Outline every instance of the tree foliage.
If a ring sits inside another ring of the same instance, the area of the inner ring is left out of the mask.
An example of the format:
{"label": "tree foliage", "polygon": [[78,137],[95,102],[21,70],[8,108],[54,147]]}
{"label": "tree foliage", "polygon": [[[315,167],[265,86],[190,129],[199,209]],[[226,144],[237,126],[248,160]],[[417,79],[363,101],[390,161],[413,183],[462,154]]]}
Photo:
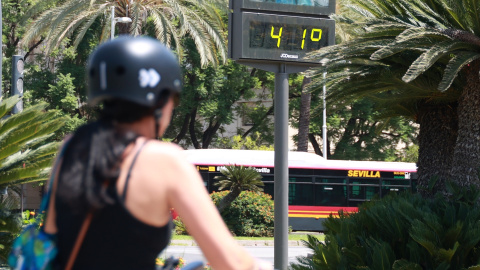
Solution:
{"label": "tree foliage", "polygon": [[[61,138],[67,134],[72,132],[78,127],[83,124],[91,117],[88,112],[88,107],[84,105],[85,96],[84,73],[84,66],[86,59],[79,60],[79,64],[72,63],[78,57],[78,53],[71,47],[67,47],[66,49],[52,53],[48,58],[43,55],[36,56],[36,61],[26,65],[24,81],[25,89],[24,98],[25,102],[24,106],[27,108],[44,101],[48,104],[47,109],[52,109],[57,110],[57,114],[65,118],[65,123],[57,133],[56,139]],[[73,77],[72,74],[79,77]],[[71,72],[66,74],[63,72]]]}
{"label": "tree foliage", "polygon": [[[96,24],[100,25],[96,34],[97,42],[104,42],[110,38],[111,28],[111,6],[115,7],[115,17],[131,17],[132,23],[126,24],[117,24],[118,34],[143,35],[150,33],[168,46],[176,48],[179,56],[183,56],[184,49],[181,39],[186,36],[193,39],[196,47],[200,54],[202,65],[215,64],[226,59],[226,48],[223,31],[225,26],[216,6],[225,2],[212,0],[204,1],[175,0],[159,1],[140,0],[136,1],[122,0],[70,0],[66,1],[49,0],[36,3],[25,15],[35,18],[28,26],[22,42],[25,47],[43,37],[48,53],[59,47],[65,38],[71,38],[75,47],[80,44],[88,31]],[[56,3],[55,7],[45,10],[45,5]]]}
{"label": "tree foliage", "polygon": [[392,194],[381,199],[366,203],[360,206],[358,213],[348,215],[341,213],[339,218],[329,217],[325,223],[327,230],[324,244],[312,236],[303,243],[313,251],[312,257],[300,257],[297,263],[291,264],[291,269],[295,270],[312,269],[391,269],[395,270],[408,269],[477,269],[480,256],[478,249],[480,242],[480,234],[476,228],[479,224],[480,210],[477,204],[479,193],[477,188],[463,188],[453,185],[446,185],[454,199],[448,200],[440,194],[434,198],[423,198],[418,194]]}
{"label": "tree foliage", "polygon": [[7,262],[11,249],[13,242],[22,229],[22,222],[21,218],[18,213],[15,213],[14,209],[16,209],[18,205],[18,199],[14,195],[12,191],[9,191],[9,194],[6,198],[5,195],[1,195],[0,208],[0,266],[7,266]]}
{"label": "tree foliage", "polygon": [[[250,191],[243,191],[233,203],[221,213],[222,217],[230,231],[237,236],[262,237],[272,237],[274,232],[274,203],[271,196],[267,194]],[[214,203],[217,203],[230,194],[230,191],[223,191],[221,192],[215,192],[210,195]]]}
{"label": "tree foliage", "polygon": [[221,214],[240,194],[243,190],[249,191],[260,192],[264,189],[259,187],[264,185],[261,174],[257,172],[255,168],[251,167],[238,166],[234,165],[229,165],[221,170],[222,175],[218,176],[215,176],[214,180],[217,180],[214,184],[220,190],[229,189],[230,192],[218,202],[217,207]]}
{"label": "tree foliage", "polygon": [[16,96],[3,100],[0,104],[0,138],[0,185],[11,185],[46,180],[49,175],[52,162],[58,147],[58,142],[45,143],[63,124],[64,119],[57,116],[55,111],[44,111],[47,104],[41,103],[31,107],[17,114],[8,116],[8,114],[13,107],[20,99]]}
{"label": "tree foliage", "polygon": [[[176,110],[172,124],[167,131],[165,137],[172,138],[174,142],[186,145],[192,145],[196,148],[208,148],[212,144],[218,144],[221,139],[221,134],[224,126],[232,123],[235,115],[235,111],[240,109],[236,103],[240,100],[246,101],[259,98],[254,90],[262,87],[262,83],[256,75],[260,72],[229,60],[226,64],[218,66],[210,66],[203,68],[200,61],[200,54],[196,51],[193,40],[187,38],[185,45],[189,53],[182,64],[184,77],[184,87],[182,92],[180,105]],[[267,114],[268,109],[260,105],[255,111],[250,113],[251,117]],[[253,127],[260,131],[265,130],[264,121],[259,121]]]}
{"label": "tree foliage", "polygon": [[[390,161],[399,161],[404,154],[406,146],[415,145],[418,133],[418,129],[412,121],[397,116],[393,116],[385,118],[382,113],[382,109],[378,107],[374,100],[368,98],[364,98],[354,101],[333,101],[327,102],[327,158],[331,159],[350,160],[367,160]],[[312,95],[312,101],[311,116],[309,131],[309,140],[318,155],[324,156],[323,149],[323,102],[320,95]],[[296,109],[300,104],[300,99],[298,98],[291,101],[290,104],[294,111],[292,115],[291,122],[292,126],[297,127],[299,122],[298,120],[299,116]]]}
{"label": "tree foliage", "polygon": [[[331,99],[356,99],[367,97],[376,101],[379,107],[385,108],[387,115],[393,114],[406,116],[420,124],[419,149],[419,180],[420,190],[424,190],[429,179],[436,175],[443,179],[464,179],[466,184],[478,182],[477,169],[480,165],[480,142],[475,138],[480,131],[472,123],[478,122],[480,93],[478,73],[480,64],[473,55],[479,53],[479,23],[477,19],[479,12],[478,1],[464,0],[459,1],[437,0],[421,1],[417,0],[407,1],[351,0],[349,7],[356,16],[337,16],[338,22],[352,28],[353,39],[345,43],[327,48],[316,53],[312,56],[328,60],[329,75],[327,81]],[[324,82],[319,70],[310,74],[314,79],[313,85],[320,86]]]}

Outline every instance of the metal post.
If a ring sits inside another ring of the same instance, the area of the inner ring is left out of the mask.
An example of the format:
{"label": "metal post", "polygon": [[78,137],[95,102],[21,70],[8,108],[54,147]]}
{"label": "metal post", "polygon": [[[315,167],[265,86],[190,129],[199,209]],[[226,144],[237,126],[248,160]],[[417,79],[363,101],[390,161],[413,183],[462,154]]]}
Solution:
{"label": "metal post", "polygon": [[[12,72],[11,85],[12,89],[11,90],[11,96],[17,95],[22,98],[23,98],[24,91],[23,84],[24,60],[22,56],[18,55],[12,55],[12,63],[11,67]],[[23,99],[21,99],[12,109],[12,114],[16,114],[23,111]],[[24,206],[25,194],[25,185],[21,183],[21,206],[20,204],[22,216],[23,217]]]}
{"label": "metal post", "polygon": [[115,15],[115,6],[112,6],[111,9],[111,40],[115,39],[114,38],[115,26],[115,19],[114,21]]}
{"label": "metal post", "polygon": [[274,116],[275,124],[274,128],[275,136],[274,145],[275,149],[274,166],[274,215],[274,269],[285,270],[288,268],[288,94],[289,92],[288,77],[285,64],[280,64],[280,71],[275,74],[275,81]]}
{"label": "metal post", "polygon": [[326,120],[327,122],[326,111],[326,80],[325,82],[326,76],[326,71],[324,71],[323,76],[324,80],[323,89],[323,124],[322,128],[323,144],[323,156],[326,160],[328,155],[327,150],[328,152],[327,143],[327,125]]}

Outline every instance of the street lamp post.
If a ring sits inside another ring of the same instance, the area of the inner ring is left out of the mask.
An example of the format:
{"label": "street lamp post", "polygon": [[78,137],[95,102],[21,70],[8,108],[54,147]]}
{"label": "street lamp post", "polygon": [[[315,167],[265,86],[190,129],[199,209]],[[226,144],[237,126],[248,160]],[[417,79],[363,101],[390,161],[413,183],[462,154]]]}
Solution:
{"label": "street lamp post", "polygon": [[115,38],[114,37],[115,31],[115,24],[118,23],[128,23],[132,22],[131,18],[127,17],[119,17],[115,18],[115,6],[112,6],[111,9],[112,10],[111,15],[111,39]]}

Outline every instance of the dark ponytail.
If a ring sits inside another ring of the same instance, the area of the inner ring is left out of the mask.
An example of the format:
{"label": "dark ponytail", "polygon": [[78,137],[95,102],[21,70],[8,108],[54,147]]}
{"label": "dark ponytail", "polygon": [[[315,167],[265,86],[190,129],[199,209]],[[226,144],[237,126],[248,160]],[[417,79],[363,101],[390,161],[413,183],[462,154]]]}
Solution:
{"label": "dark ponytail", "polygon": [[100,120],[80,127],[73,135],[66,147],[58,179],[57,195],[61,202],[67,203],[73,211],[85,212],[89,209],[99,209],[108,204],[113,203],[116,190],[115,185],[120,173],[121,157],[126,147],[139,136],[133,132],[122,130],[117,127],[117,123],[125,123],[134,122],[153,113],[152,109],[122,100],[106,101],[100,113]]}

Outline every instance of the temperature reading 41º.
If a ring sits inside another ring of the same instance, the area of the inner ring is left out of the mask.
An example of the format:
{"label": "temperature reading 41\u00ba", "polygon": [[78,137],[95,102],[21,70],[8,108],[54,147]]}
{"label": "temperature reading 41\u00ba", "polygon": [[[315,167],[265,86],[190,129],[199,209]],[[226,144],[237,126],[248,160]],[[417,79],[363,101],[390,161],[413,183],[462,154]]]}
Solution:
{"label": "temperature reading 41\u00ba", "polygon": [[290,24],[282,24],[267,22],[255,21],[251,21],[249,33],[250,37],[250,48],[255,49],[273,49],[285,52],[302,52],[304,53],[317,50],[328,45],[328,38],[326,38],[328,30],[312,25]]}
{"label": "temperature reading 41\u00ba", "polygon": [[[321,40],[322,38],[322,29],[316,28],[312,28],[310,32],[310,41],[317,42]],[[281,41],[283,29],[281,26],[279,30],[278,29],[278,34],[275,34],[275,30],[276,31],[274,26],[272,26],[271,31],[271,38],[277,39],[277,47],[280,48]],[[303,35],[301,45],[301,46],[302,51],[305,47],[305,40],[307,37],[307,33],[308,29],[304,29],[303,31]]]}

